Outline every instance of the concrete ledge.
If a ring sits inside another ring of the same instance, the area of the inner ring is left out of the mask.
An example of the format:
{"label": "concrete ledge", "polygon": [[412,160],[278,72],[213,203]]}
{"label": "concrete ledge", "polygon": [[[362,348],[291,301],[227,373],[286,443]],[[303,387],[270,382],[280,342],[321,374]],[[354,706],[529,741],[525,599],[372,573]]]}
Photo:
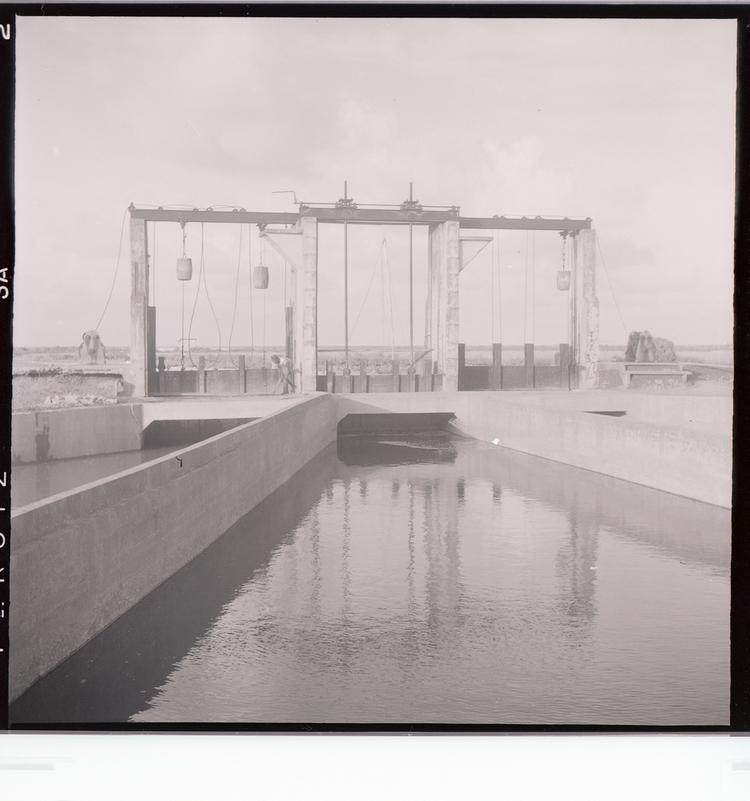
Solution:
{"label": "concrete ledge", "polygon": [[108,406],[71,408],[45,411],[19,412],[12,414],[11,446],[12,444],[12,462],[33,462],[136,450],[141,448],[142,419],[140,403]]}
{"label": "concrete ledge", "polygon": [[[522,452],[593,471],[715,505],[730,508],[732,487],[731,398],[660,396],[628,392],[530,393],[457,392],[430,394],[335,395],[339,415],[393,412],[453,412],[457,418],[455,426],[461,433]],[[586,411],[630,408],[627,416],[614,418]]]}
{"label": "concrete ledge", "polygon": [[10,694],[11,700],[93,637],[198,554],[336,438],[337,414],[330,397],[321,395],[282,409],[265,417],[176,452],[180,460],[171,455],[14,511],[12,519],[11,586],[11,633]]}

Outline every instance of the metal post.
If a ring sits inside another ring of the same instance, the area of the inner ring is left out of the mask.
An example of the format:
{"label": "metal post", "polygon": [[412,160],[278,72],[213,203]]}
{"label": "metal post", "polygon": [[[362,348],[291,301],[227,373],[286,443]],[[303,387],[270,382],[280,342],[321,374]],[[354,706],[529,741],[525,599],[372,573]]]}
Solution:
{"label": "metal post", "polygon": [[570,354],[568,358],[573,370],[574,379],[573,386],[577,388],[578,384],[578,365],[580,362],[580,354],[578,351],[577,315],[578,275],[578,255],[577,238],[575,234],[572,235],[572,267],[571,284],[569,292],[570,296],[570,327],[569,342]]}
{"label": "metal post", "polygon": [[238,355],[238,386],[239,394],[246,394],[246,363],[244,355]]}
{"label": "metal post", "polygon": [[345,333],[345,367],[349,368],[349,340],[348,317],[348,240],[348,224],[346,221],[344,224],[344,298],[345,314],[344,319]]}
{"label": "metal post", "polygon": [[[414,366],[414,318],[413,295],[413,227],[411,223],[409,225],[409,313],[410,335],[410,357],[411,365]],[[413,182],[409,183],[409,202],[413,203]]]}
{"label": "metal post", "polygon": [[524,343],[524,386],[527,388],[533,388],[535,383],[534,358],[534,343]]}

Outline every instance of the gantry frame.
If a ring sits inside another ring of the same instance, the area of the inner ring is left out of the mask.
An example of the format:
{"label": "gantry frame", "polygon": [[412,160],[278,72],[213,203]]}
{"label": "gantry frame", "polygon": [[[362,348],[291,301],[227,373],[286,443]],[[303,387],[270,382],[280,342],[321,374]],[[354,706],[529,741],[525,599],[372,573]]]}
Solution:
{"label": "gantry frame", "polygon": [[[298,203],[298,212],[250,211],[243,208],[225,209],[193,209],[129,207],[131,236],[131,369],[129,379],[133,396],[148,395],[149,376],[155,369],[155,308],[148,305],[148,257],[147,222],[246,224],[257,225],[262,234],[285,233],[302,235],[302,261],[294,271],[292,300],[295,352],[294,363],[301,379],[298,383],[300,391],[315,391],[317,372],[317,320],[318,224],[429,226],[428,284],[443,288],[428,310],[428,319],[435,322],[434,340],[424,344],[435,354],[436,369],[443,375],[443,390],[458,390],[458,276],[461,269],[461,230],[499,231],[504,230],[557,232],[573,238],[573,323],[572,362],[574,366],[574,386],[594,387],[598,380],[598,303],[595,286],[595,234],[590,217],[519,216],[495,215],[486,217],[462,216],[458,206],[425,206],[411,199],[398,206],[356,204],[347,196],[345,184],[344,197],[334,204]],[[284,226],[277,230],[268,226]]]}

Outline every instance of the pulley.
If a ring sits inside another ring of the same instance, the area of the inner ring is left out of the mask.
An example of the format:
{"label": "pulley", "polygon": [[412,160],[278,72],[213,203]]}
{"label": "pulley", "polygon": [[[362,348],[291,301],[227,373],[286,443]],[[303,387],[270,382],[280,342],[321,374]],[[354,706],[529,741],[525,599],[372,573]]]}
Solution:
{"label": "pulley", "polygon": [[189,281],[192,277],[192,259],[186,256],[186,243],[185,222],[181,220],[180,224],[182,228],[183,248],[182,256],[177,258],[176,267],[176,276],[179,281]]}

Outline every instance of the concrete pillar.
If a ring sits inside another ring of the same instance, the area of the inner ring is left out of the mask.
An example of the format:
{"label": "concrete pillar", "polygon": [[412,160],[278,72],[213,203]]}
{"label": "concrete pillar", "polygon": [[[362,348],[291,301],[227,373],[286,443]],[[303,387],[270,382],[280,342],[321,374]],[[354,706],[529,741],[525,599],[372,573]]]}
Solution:
{"label": "concrete pillar", "polygon": [[459,221],[449,221],[430,228],[429,268],[431,283],[431,346],[434,350],[433,357],[437,363],[438,370],[443,376],[443,391],[457,391],[458,385],[459,286],[460,252]]}
{"label": "concrete pillar", "polygon": [[149,274],[147,256],[147,233],[146,220],[130,218],[131,268],[131,290],[130,355],[129,380],[132,385],[132,396],[137,397],[146,397],[148,386],[147,324],[148,310],[148,294]]}
{"label": "concrete pillar", "polygon": [[574,362],[577,366],[578,374],[577,386],[581,389],[592,389],[598,387],[599,373],[599,303],[596,293],[596,234],[594,230],[581,230],[577,236],[577,249],[578,257],[576,265],[577,273],[575,284],[577,307],[575,354]]}
{"label": "concrete pillar", "polygon": [[297,279],[297,301],[294,315],[296,363],[294,368],[300,373],[295,373],[297,392],[315,392],[317,388],[317,286],[318,262],[318,241],[317,220],[313,217],[301,217],[302,241],[302,271],[301,280]]}

